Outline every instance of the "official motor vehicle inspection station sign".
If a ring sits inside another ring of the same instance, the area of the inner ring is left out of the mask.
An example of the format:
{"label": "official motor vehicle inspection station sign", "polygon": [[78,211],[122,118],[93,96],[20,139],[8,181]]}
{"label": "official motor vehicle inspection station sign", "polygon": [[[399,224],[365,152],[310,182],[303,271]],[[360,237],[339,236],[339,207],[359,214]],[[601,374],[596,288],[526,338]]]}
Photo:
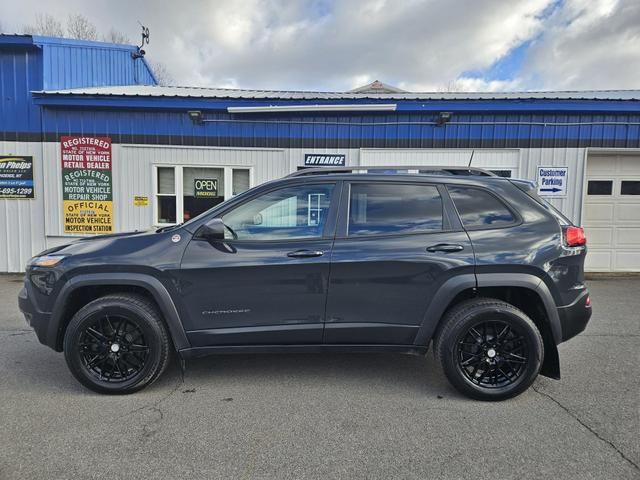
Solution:
{"label": "official motor vehicle inspection station sign", "polygon": [[98,234],[112,233],[113,229],[112,165],[111,137],[69,136],[62,136],[61,142],[62,181],[63,197],[63,220],[65,233]]}
{"label": "official motor vehicle inspection station sign", "polygon": [[0,156],[0,199],[34,199],[34,194],[33,158],[30,156]]}

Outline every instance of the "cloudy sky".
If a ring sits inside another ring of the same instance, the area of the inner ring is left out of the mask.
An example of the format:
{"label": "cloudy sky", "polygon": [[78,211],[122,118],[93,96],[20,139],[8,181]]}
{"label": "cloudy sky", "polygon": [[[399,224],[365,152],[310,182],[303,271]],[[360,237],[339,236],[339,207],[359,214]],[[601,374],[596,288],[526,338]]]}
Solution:
{"label": "cloudy sky", "polygon": [[139,37],[139,20],[151,29],[151,43],[146,47],[148,60],[164,64],[175,85],[276,89],[347,90],[377,79],[413,91],[457,90],[480,91],[505,90],[640,89],[640,0],[180,0],[121,0],[99,1],[73,0],[0,0],[0,28],[5,32],[21,32],[26,24],[34,24],[34,12],[50,13],[65,23],[68,14],[85,14],[103,33],[114,27],[135,42]]}

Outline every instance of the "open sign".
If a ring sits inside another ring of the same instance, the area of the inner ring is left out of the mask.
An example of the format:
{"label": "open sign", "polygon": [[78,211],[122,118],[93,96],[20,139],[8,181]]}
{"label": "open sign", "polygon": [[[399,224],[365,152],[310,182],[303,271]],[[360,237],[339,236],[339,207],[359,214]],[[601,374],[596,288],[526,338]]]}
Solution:
{"label": "open sign", "polygon": [[201,198],[216,197],[218,188],[218,179],[194,179],[194,196],[197,198]]}

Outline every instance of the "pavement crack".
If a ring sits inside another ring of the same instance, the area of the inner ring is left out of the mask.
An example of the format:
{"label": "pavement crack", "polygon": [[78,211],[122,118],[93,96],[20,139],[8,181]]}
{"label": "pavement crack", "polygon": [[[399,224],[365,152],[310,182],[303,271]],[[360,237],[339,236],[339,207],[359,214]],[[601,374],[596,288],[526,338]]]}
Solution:
{"label": "pavement crack", "polygon": [[604,437],[580,418],[552,395],[542,391],[532,385],[531,388],[540,395],[547,398],[553,402],[573,418],[581,425],[602,442],[608,445],[616,451],[620,456],[624,460],[632,466],[635,470],[640,471],[640,466],[628,457],[625,454],[625,453],[612,442]]}
{"label": "pavement crack", "polygon": [[157,400],[130,411],[125,416],[131,415],[141,411],[147,411],[153,413],[158,417],[154,420],[150,420],[143,423],[142,428],[143,432],[142,433],[143,438],[148,438],[154,435],[158,431],[154,427],[164,419],[164,413],[161,408],[161,404],[166,401],[180,389],[180,387],[184,385],[184,376],[182,375],[180,379],[172,389],[168,393]]}

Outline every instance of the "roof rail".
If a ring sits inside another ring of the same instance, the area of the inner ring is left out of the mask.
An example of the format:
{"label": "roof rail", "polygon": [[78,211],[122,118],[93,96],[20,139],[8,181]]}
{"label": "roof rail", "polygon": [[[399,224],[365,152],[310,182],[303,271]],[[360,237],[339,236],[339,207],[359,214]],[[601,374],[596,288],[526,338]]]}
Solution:
{"label": "roof rail", "polygon": [[288,177],[308,176],[345,173],[362,174],[408,174],[431,175],[466,176],[486,176],[497,177],[494,173],[483,169],[474,167],[452,166],[394,166],[364,166],[342,167],[326,167],[308,168],[296,171],[288,175]]}

